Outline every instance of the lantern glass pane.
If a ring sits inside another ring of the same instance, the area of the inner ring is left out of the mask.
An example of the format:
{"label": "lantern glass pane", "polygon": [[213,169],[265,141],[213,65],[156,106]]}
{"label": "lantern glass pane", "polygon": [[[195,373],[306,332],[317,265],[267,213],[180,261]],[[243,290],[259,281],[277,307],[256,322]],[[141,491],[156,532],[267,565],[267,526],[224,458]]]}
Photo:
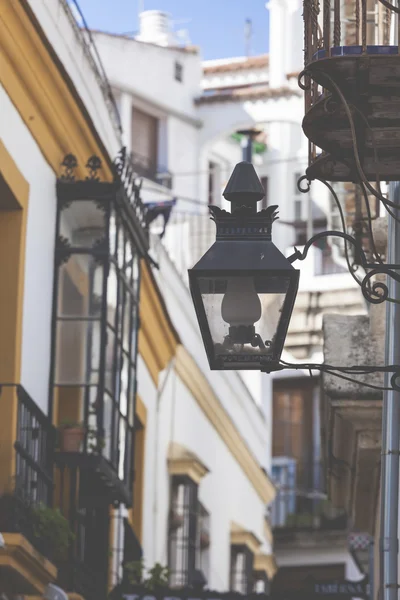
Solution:
{"label": "lantern glass pane", "polygon": [[202,299],[216,357],[226,362],[258,362],[263,356],[273,357],[281,350],[275,348],[277,330],[280,322],[283,306],[290,283],[290,278],[276,275],[254,275],[250,274],[225,277],[203,277],[198,280]]}

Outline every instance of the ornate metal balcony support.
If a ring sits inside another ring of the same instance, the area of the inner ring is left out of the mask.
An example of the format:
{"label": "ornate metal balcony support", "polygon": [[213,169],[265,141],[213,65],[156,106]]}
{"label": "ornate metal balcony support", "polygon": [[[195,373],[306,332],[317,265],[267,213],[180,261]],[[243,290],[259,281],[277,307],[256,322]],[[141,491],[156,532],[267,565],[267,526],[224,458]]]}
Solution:
{"label": "ornate metal balcony support", "polygon": [[[399,10],[388,2],[375,0],[376,8],[372,23],[370,11],[366,10],[366,2],[352,4],[336,2],[331,7],[331,1],[304,0],[305,40],[305,69],[299,78],[300,87],[305,91],[305,116],[303,124],[304,132],[310,140],[310,156],[308,174],[311,179],[320,177],[333,181],[357,181],[360,176],[360,165],[367,180],[396,180],[399,170],[400,121],[398,108],[400,88],[400,58],[398,46],[389,44],[391,16]],[[354,132],[360,143],[361,152],[354,147]],[[333,16],[333,36],[331,29],[331,12]]]}

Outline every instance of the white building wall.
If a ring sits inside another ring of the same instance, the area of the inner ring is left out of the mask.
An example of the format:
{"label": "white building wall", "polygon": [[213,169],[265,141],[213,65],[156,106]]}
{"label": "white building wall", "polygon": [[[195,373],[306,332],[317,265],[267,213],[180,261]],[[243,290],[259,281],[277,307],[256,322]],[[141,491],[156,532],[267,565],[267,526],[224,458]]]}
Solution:
{"label": "white building wall", "polygon": [[[173,194],[178,198],[192,200],[200,200],[198,193],[198,135],[199,129],[191,124],[186,122],[175,116],[169,116],[167,122],[168,158],[168,167],[173,177]],[[190,211],[195,210],[196,206],[194,202],[182,202],[185,210]]]}
{"label": "white building wall", "polygon": [[0,103],[2,115],[0,122],[0,137],[29,185],[29,195],[26,237],[22,343],[21,383],[44,413],[48,413],[49,374],[51,339],[51,322],[52,310],[56,204],[56,178],[36,143],[4,89],[0,85]]}
{"label": "white building wall", "polygon": [[[190,119],[197,120],[196,108],[193,99],[200,95],[201,67],[200,58],[196,52],[164,47],[137,41],[131,38],[100,33],[94,33],[94,38],[105,69],[111,84],[117,88],[133,93],[145,100],[155,104],[167,112],[179,113]],[[175,62],[181,63],[183,67],[183,82],[175,81]]]}
{"label": "white building wall", "polygon": [[90,60],[84,50],[81,38],[82,34],[66,2],[54,2],[54,0],[28,0],[31,7],[50,44],[60,60],[90,115],[96,129],[111,156],[115,157],[121,146],[121,141],[118,133],[113,125],[112,114],[105,101],[101,86]]}

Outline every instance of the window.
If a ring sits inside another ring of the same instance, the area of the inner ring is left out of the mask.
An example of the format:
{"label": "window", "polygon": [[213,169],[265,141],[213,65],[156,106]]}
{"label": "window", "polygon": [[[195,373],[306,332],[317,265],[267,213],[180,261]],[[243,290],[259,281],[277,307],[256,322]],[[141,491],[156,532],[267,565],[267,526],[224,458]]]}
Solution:
{"label": "window", "polygon": [[132,135],[131,144],[133,165],[135,170],[138,174],[151,179],[155,179],[157,174],[159,142],[159,119],[134,107],[132,113]]}
{"label": "window", "polygon": [[236,592],[243,594],[249,594],[253,588],[253,569],[254,555],[247,546],[231,545],[231,561],[230,584],[230,590]]}
{"label": "window", "polygon": [[183,64],[177,61],[175,63],[175,80],[179,82],[182,82],[183,80]]}
{"label": "window", "polygon": [[313,424],[313,391],[316,385],[312,379],[299,379],[275,381],[273,393],[273,456],[284,456],[291,457],[302,463],[311,462],[313,453],[313,441],[314,437]]}
{"label": "window", "polygon": [[259,571],[255,570],[253,573],[253,592],[258,593],[263,593],[269,595],[270,593],[270,582],[267,575],[264,571]]}
{"label": "window", "polygon": [[272,478],[274,483],[277,487],[278,491],[276,498],[271,507],[271,523],[273,528],[287,526],[288,517],[296,513],[296,460],[286,457],[273,459],[272,470]]}
{"label": "window", "polygon": [[265,194],[264,198],[261,201],[261,209],[263,209],[267,208],[268,204],[268,187],[269,179],[267,176],[263,176],[262,178],[261,176],[261,182],[263,189],[264,187]]}
{"label": "window", "polygon": [[169,555],[168,559],[170,575],[170,585],[173,587],[183,587],[192,583],[196,572],[196,561],[198,537],[198,487],[196,483],[187,476],[173,476],[171,479],[171,500],[169,520]]}
{"label": "window", "polygon": [[54,395],[57,402],[59,419],[83,420],[87,431],[83,445],[83,453],[100,454],[111,464],[118,479],[126,484],[127,493],[132,494],[133,478],[133,441],[136,386],[136,368],[140,263],[138,252],[124,213],[118,204],[83,199],[68,203],[60,202],[57,247],[55,318],[55,347]]}
{"label": "window", "polygon": [[196,569],[202,573],[207,582],[209,578],[210,554],[209,550],[210,546],[210,515],[203,505],[199,501],[198,506],[198,528],[197,533],[198,537],[197,548]]}

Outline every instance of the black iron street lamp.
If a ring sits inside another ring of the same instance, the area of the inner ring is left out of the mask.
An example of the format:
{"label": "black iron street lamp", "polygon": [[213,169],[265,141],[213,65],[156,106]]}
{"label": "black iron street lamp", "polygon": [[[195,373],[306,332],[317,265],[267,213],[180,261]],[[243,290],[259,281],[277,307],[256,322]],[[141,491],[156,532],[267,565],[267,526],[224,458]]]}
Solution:
{"label": "black iron street lamp", "polygon": [[276,205],[257,213],[257,202],[264,197],[264,191],[252,164],[243,162],[236,165],[223,195],[233,205],[231,213],[214,206],[210,207],[217,229],[216,242],[189,272],[190,287],[202,335],[211,369],[256,369],[276,367],[279,363],[298,288],[299,273],[271,241],[271,229],[276,216]]}
{"label": "black iron street lamp", "polygon": [[345,240],[347,257],[347,243],[353,244],[358,262],[366,273],[362,281],[356,278],[366,299],[375,304],[388,300],[388,287],[380,281],[372,283],[372,278],[377,274],[385,273],[388,277],[400,281],[399,265],[369,263],[363,250],[354,238],[344,231],[326,231],[317,234],[307,241],[302,253],[298,249],[287,259],[271,241],[272,224],[277,218],[277,206],[271,206],[257,213],[257,202],[264,197],[264,191],[252,163],[242,162],[235,167],[223,195],[231,203],[232,209],[230,213],[215,206],[210,206],[211,217],[217,228],[216,241],[194,267],[188,271],[190,288],[208,360],[212,370],[259,370],[269,373],[287,368],[324,371],[369,387],[383,389],[351,377],[376,372],[392,372],[391,387],[399,391],[400,365],[370,365],[338,366],[310,363],[288,363],[282,360],[281,356],[297,293],[300,272],[291,265],[297,260],[304,260],[312,244],[322,238],[334,236]]}

